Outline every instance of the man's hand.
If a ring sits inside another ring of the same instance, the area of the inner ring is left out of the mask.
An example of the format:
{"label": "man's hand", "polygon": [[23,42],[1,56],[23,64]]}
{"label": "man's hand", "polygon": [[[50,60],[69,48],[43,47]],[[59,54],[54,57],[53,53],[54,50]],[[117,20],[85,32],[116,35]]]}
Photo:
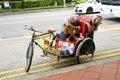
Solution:
{"label": "man's hand", "polygon": [[76,30],[79,28],[75,27],[73,28]]}

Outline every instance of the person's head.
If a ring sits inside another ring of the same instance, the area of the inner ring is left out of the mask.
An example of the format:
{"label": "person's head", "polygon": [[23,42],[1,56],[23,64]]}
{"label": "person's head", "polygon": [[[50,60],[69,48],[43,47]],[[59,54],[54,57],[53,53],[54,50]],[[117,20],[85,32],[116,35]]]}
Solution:
{"label": "person's head", "polygon": [[79,24],[79,18],[76,16],[72,16],[71,18],[70,16],[70,21],[72,25],[76,25],[75,26]]}

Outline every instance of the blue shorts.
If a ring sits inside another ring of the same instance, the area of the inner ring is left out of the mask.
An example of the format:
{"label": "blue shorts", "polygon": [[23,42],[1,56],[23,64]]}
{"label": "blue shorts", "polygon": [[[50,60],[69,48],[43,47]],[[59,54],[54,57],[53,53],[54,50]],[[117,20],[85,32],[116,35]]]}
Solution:
{"label": "blue shorts", "polygon": [[71,35],[67,34],[67,36],[63,31],[61,32],[60,33],[60,38],[64,40],[65,40]]}

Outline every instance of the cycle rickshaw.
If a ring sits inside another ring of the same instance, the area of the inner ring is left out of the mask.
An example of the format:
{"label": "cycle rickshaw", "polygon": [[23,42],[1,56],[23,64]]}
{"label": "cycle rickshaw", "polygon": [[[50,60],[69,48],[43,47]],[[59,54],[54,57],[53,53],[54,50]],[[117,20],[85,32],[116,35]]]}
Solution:
{"label": "cycle rickshaw", "polygon": [[[26,54],[26,64],[25,71],[28,72],[30,68],[31,65],[34,52],[34,45],[36,45],[40,47],[42,50],[43,48],[43,53],[44,55],[42,56],[52,55],[50,56],[55,56],[57,60],[58,61],[64,57],[64,58],[66,57],[73,56],[71,57],[76,57],[77,62],[80,63],[80,56],[83,55],[90,55],[90,60],[88,61],[92,61],[92,59],[94,56],[95,49],[95,45],[93,39],[93,37],[94,33],[92,33],[88,35],[86,33],[88,32],[83,29],[87,28],[87,26],[85,24],[81,23],[80,26],[84,26],[82,31],[81,32],[82,34],[85,38],[82,40],[78,42],[74,41],[71,41],[69,42],[65,40],[63,40],[60,38],[59,37],[59,33],[55,33],[57,32],[54,30],[48,30],[48,32],[39,34],[36,34],[36,32],[41,32],[36,30],[33,27],[29,28],[26,29],[33,31],[32,38],[29,44]],[[99,25],[102,18],[102,17],[98,15],[94,20],[94,23],[97,23],[95,24],[93,24],[93,16],[85,16],[87,17],[80,16],[80,19],[82,19],[88,22],[92,25],[96,25],[96,24]],[[44,43],[39,43],[35,40],[42,40],[43,42]]]}

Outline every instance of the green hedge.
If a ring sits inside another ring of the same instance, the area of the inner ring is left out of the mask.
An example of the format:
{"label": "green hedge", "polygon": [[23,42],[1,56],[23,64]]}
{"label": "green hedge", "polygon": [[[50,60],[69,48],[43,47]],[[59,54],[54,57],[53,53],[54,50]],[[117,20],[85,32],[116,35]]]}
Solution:
{"label": "green hedge", "polygon": [[[24,8],[30,8],[34,7],[32,8],[37,7],[44,7],[51,6],[55,6],[55,2],[57,2],[58,7],[59,6],[63,5],[63,0],[30,0],[28,1],[24,0]],[[16,9],[23,8],[22,5],[22,0],[20,1],[14,1],[10,0],[10,5],[12,9]],[[77,3],[80,3],[85,1],[87,0],[76,0]],[[4,5],[3,2],[4,1],[0,2],[0,6],[1,4],[3,8]],[[66,0],[66,3],[70,3],[71,0]]]}
{"label": "green hedge", "polygon": [[[40,0],[36,1],[24,1],[24,8],[38,7],[50,6],[54,5],[54,4],[53,0]],[[22,8],[22,1],[10,1],[11,8],[13,9]]]}
{"label": "green hedge", "polygon": [[3,5],[3,2],[0,2],[0,4],[3,8],[4,3]]}
{"label": "green hedge", "polygon": [[[55,1],[57,1],[57,5],[63,5],[63,1],[61,0],[31,0],[27,1],[24,1],[24,8],[38,7],[43,7],[50,6],[54,6],[55,5]],[[15,9],[22,8],[22,1],[11,1],[9,2],[12,9]],[[1,4],[3,8],[4,4],[3,2],[4,1],[0,2],[0,6]]]}
{"label": "green hedge", "polygon": [[77,3],[82,3],[86,1],[87,0],[77,0]]}

